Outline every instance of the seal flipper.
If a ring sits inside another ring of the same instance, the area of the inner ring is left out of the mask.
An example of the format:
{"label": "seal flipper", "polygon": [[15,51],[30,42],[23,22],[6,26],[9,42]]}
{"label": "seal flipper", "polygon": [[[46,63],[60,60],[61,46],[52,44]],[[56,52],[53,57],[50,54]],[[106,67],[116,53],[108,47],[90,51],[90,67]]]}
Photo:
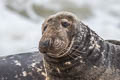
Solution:
{"label": "seal flipper", "polygon": [[0,80],[45,80],[45,73],[43,65],[42,57],[39,52],[30,52],[28,53],[12,55],[3,57],[0,57]]}
{"label": "seal flipper", "polygon": [[118,45],[120,45],[120,41],[114,40],[104,40],[106,41],[113,44]]}

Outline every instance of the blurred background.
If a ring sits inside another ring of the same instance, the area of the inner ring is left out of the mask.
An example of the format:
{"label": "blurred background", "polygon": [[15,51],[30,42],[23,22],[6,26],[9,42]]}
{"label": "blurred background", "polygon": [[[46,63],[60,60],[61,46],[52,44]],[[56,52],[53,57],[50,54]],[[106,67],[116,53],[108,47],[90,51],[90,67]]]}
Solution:
{"label": "blurred background", "polygon": [[120,40],[120,0],[0,0],[0,56],[2,56],[20,53],[27,52],[35,51],[37,50],[39,41],[41,37],[41,25],[45,18],[52,14],[53,14],[60,11],[68,11],[72,12],[78,16],[82,21],[83,22],[87,25],[103,38],[106,39],[111,39]]}

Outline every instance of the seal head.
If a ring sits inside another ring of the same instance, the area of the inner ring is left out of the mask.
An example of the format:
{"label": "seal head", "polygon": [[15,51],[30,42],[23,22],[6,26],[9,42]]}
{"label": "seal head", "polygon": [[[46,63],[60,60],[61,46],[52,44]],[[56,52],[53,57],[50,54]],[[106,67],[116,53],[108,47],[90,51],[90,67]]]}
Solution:
{"label": "seal head", "polygon": [[75,30],[76,31],[75,29],[77,29],[76,27],[76,23],[78,20],[72,13],[66,12],[61,12],[59,13],[58,13],[49,17],[49,18],[45,20],[42,26],[42,37],[39,44],[39,48],[40,52],[41,52],[48,55],[52,57],[59,58],[57,57],[61,57],[65,55],[66,55],[67,51],[71,48],[72,42],[74,38],[75,33],[76,34]]}

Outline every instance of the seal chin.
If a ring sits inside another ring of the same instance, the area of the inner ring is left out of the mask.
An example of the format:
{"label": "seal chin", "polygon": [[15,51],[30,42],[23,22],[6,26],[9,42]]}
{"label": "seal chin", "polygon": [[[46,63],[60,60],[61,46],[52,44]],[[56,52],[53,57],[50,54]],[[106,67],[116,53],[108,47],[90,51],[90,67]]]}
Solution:
{"label": "seal chin", "polygon": [[58,58],[63,57],[62,55],[67,52],[67,48],[69,47],[64,48],[63,46],[61,50],[61,48],[58,50],[51,50],[46,53],[46,55],[47,55],[54,58]]}

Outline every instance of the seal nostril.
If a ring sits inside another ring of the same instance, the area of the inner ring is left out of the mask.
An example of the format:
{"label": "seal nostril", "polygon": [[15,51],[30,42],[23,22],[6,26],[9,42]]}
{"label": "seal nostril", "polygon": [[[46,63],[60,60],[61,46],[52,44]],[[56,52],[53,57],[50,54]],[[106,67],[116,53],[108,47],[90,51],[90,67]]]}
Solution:
{"label": "seal nostril", "polygon": [[50,40],[45,40],[47,41],[40,42],[40,47],[44,48],[48,48],[50,45]]}
{"label": "seal nostril", "polygon": [[49,40],[47,40],[44,42],[44,46],[48,47],[49,45]]}

